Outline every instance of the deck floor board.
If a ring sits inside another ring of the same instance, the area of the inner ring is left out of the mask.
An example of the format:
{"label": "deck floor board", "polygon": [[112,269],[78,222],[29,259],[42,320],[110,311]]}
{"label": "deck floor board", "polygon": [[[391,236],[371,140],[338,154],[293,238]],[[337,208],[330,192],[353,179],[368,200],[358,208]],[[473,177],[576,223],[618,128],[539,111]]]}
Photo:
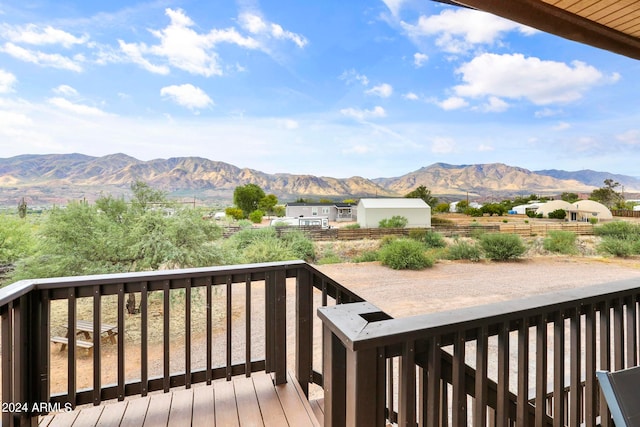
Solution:
{"label": "deck floor board", "polygon": [[109,427],[178,426],[182,427],[208,425],[229,427],[264,426],[301,426],[317,427],[321,425],[316,418],[314,410],[292,375],[288,375],[288,383],[275,386],[271,375],[262,372],[253,374],[250,378],[238,377],[229,382],[222,380],[214,382],[210,385],[194,385],[188,389],[177,389],[167,393],[151,394],[145,397],[133,397],[121,402],[107,402],[98,407],[88,406],[74,411],[51,414],[41,418],[41,426],[94,426]]}

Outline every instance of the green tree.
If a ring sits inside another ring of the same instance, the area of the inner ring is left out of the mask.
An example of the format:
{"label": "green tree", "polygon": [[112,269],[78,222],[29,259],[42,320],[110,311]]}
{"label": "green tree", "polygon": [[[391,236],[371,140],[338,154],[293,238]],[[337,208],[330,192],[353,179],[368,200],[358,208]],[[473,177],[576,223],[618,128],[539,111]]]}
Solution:
{"label": "green tree", "polygon": [[266,196],[264,192],[257,184],[247,184],[244,186],[235,187],[233,198],[234,204],[243,211],[246,215],[258,209],[260,201]]}
{"label": "green tree", "polygon": [[270,194],[265,196],[259,201],[258,206],[259,209],[268,214],[273,214],[274,210],[274,207],[277,205],[278,201],[277,197],[273,194]]}
{"label": "green tree", "polygon": [[153,189],[153,188],[143,181],[138,180],[133,183],[130,188],[133,194],[131,202],[132,206],[137,209],[144,210],[150,208],[150,205],[161,204],[167,204],[166,193],[160,190]]}
{"label": "green tree", "polygon": [[615,205],[624,200],[621,194],[615,191],[616,188],[620,186],[620,184],[612,179],[604,179],[604,186],[591,192],[590,199],[601,203],[609,208],[613,207]]}
{"label": "green tree", "polygon": [[438,198],[433,196],[430,190],[425,187],[423,184],[416,188],[416,189],[405,195],[405,198],[417,198],[421,199],[431,207],[434,208],[438,203]]}
{"label": "green tree", "polygon": [[460,213],[464,213],[465,211],[469,206],[469,202],[468,202],[465,200],[460,200],[456,205],[456,212]]}
{"label": "green tree", "polygon": [[573,203],[579,200],[579,198],[578,194],[570,192],[563,192],[560,196],[561,200],[565,201],[569,203]]}
{"label": "green tree", "polygon": [[32,254],[35,249],[35,245],[36,241],[29,223],[23,220],[19,219],[12,215],[0,215],[0,265],[9,264],[13,263]]}

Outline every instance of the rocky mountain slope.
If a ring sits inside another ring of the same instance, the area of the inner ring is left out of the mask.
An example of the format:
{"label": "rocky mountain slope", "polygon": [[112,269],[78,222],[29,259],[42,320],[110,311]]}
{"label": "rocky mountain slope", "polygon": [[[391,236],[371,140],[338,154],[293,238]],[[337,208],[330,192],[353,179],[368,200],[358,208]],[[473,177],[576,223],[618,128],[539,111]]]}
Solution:
{"label": "rocky mountain slope", "polygon": [[[600,183],[582,181],[579,172],[564,176],[559,172],[542,171],[538,173],[521,168],[501,164],[453,165],[437,163],[396,178],[379,178],[371,180],[360,177],[338,178],[280,173],[272,174],[198,157],[169,158],[144,161],[122,154],[94,157],[81,154],[58,154],[54,155],[25,155],[0,159],[0,205],[15,206],[23,196],[32,204],[60,204],[79,199],[95,200],[101,194],[123,195],[128,193],[131,182],[141,180],[176,197],[186,197],[204,200],[230,200],[236,186],[253,183],[276,195],[283,201],[293,200],[299,197],[343,199],[349,197],[381,196],[386,197],[401,196],[424,184],[435,195],[454,197],[467,194],[478,197],[498,197],[516,194],[558,194],[564,191],[589,192],[600,186],[605,175],[621,182],[623,176],[602,173]],[[640,179],[637,184],[628,186],[627,191],[640,191]],[[624,177],[630,184],[634,178]]]}

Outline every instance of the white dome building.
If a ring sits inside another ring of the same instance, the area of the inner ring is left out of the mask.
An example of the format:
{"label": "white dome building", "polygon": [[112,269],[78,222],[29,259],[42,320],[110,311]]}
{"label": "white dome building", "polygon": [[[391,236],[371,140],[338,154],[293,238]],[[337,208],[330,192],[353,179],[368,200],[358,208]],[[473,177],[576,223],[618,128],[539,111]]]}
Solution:
{"label": "white dome building", "polygon": [[543,204],[536,209],[536,214],[542,214],[542,218],[547,218],[550,212],[552,212],[561,209],[567,212],[567,219],[571,218],[570,217],[569,213],[571,210],[575,210],[575,207],[570,203],[563,200],[554,200]]}
{"label": "white dome building", "polygon": [[588,221],[592,218],[597,218],[598,221],[614,219],[610,210],[602,204],[598,202],[590,200],[580,200],[573,203],[573,207],[569,212],[568,219],[571,221]]}

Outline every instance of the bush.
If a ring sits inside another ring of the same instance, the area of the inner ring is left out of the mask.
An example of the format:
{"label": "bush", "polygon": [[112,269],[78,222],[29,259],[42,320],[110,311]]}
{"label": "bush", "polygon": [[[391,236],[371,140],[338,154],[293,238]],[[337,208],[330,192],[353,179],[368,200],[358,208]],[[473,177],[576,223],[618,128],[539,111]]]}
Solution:
{"label": "bush", "polygon": [[409,233],[410,238],[423,243],[427,248],[442,248],[446,246],[446,242],[440,233],[439,233],[424,229],[412,229]]}
{"label": "bush", "polygon": [[282,240],[298,259],[309,261],[313,260],[315,257],[315,248],[313,242],[308,238],[305,235],[302,231],[294,230],[296,231],[284,233],[281,238]]}
{"label": "bush", "polygon": [[526,249],[520,236],[514,234],[492,233],[488,233],[480,236],[480,245],[485,255],[488,259],[501,261],[516,258],[524,254]]}
{"label": "bush", "polygon": [[563,209],[558,209],[551,212],[549,212],[548,217],[551,219],[561,219],[561,220],[566,218],[566,211]]}
{"label": "bush", "polygon": [[481,209],[470,207],[469,207],[464,210],[464,214],[468,215],[472,217],[482,217],[483,215],[483,213]]}
{"label": "bush", "polygon": [[260,210],[255,210],[249,214],[249,220],[253,222],[251,223],[257,224],[261,223],[264,216],[264,212]]}
{"label": "bush", "polygon": [[544,249],[553,252],[570,255],[575,254],[578,252],[576,245],[577,236],[574,232],[566,231],[549,231],[548,236],[544,239],[543,244]]}
{"label": "bush", "polygon": [[343,227],[341,228],[348,229],[360,229],[361,227],[359,223],[352,223],[354,224],[350,224]]}
{"label": "bush", "polygon": [[274,237],[253,241],[243,252],[245,262],[249,263],[272,262],[278,261],[293,260],[297,258],[291,249],[287,247],[284,242]]}
{"label": "bush", "polygon": [[377,251],[369,250],[371,251],[366,251],[355,257],[353,261],[357,263],[364,262],[372,262],[377,261],[379,260],[379,256],[378,251]]}
{"label": "bush", "polygon": [[399,270],[404,269],[418,270],[433,266],[434,260],[426,256],[424,252],[424,247],[421,243],[411,239],[403,238],[394,241],[381,248],[379,252],[381,263],[391,268]]}
{"label": "bush", "polygon": [[432,226],[439,225],[455,225],[454,221],[451,220],[447,218],[444,218],[440,216],[432,216],[431,219],[431,224]]}
{"label": "bush", "polygon": [[604,237],[608,237],[625,240],[636,240],[640,239],[640,225],[624,221],[614,221],[602,225],[594,229],[594,233],[598,236]]}
{"label": "bush", "polygon": [[448,247],[447,254],[447,259],[454,260],[464,260],[479,261],[482,254],[480,249],[477,244],[473,244],[466,241],[458,241]]}
{"label": "bush", "polygon": [[601,252],[612,255],[618,257],[628,257],[637,254],[638,245],[634,244],[634,242],[627,240],[608,237],[605,237],[598,246],[598,250]]}
{"label": "bush", "polygon": [[244,213],[241,209],[233,207],[229,207],[225,209],[225,215],[232,218],[236,220],[240,220],[244,218]]}
{"label": "bush", "polygon": [[402,216],[395,215],[390,218],[381,219],[378,225],[381,228],[405,228],[408,223],[408,219]]}

